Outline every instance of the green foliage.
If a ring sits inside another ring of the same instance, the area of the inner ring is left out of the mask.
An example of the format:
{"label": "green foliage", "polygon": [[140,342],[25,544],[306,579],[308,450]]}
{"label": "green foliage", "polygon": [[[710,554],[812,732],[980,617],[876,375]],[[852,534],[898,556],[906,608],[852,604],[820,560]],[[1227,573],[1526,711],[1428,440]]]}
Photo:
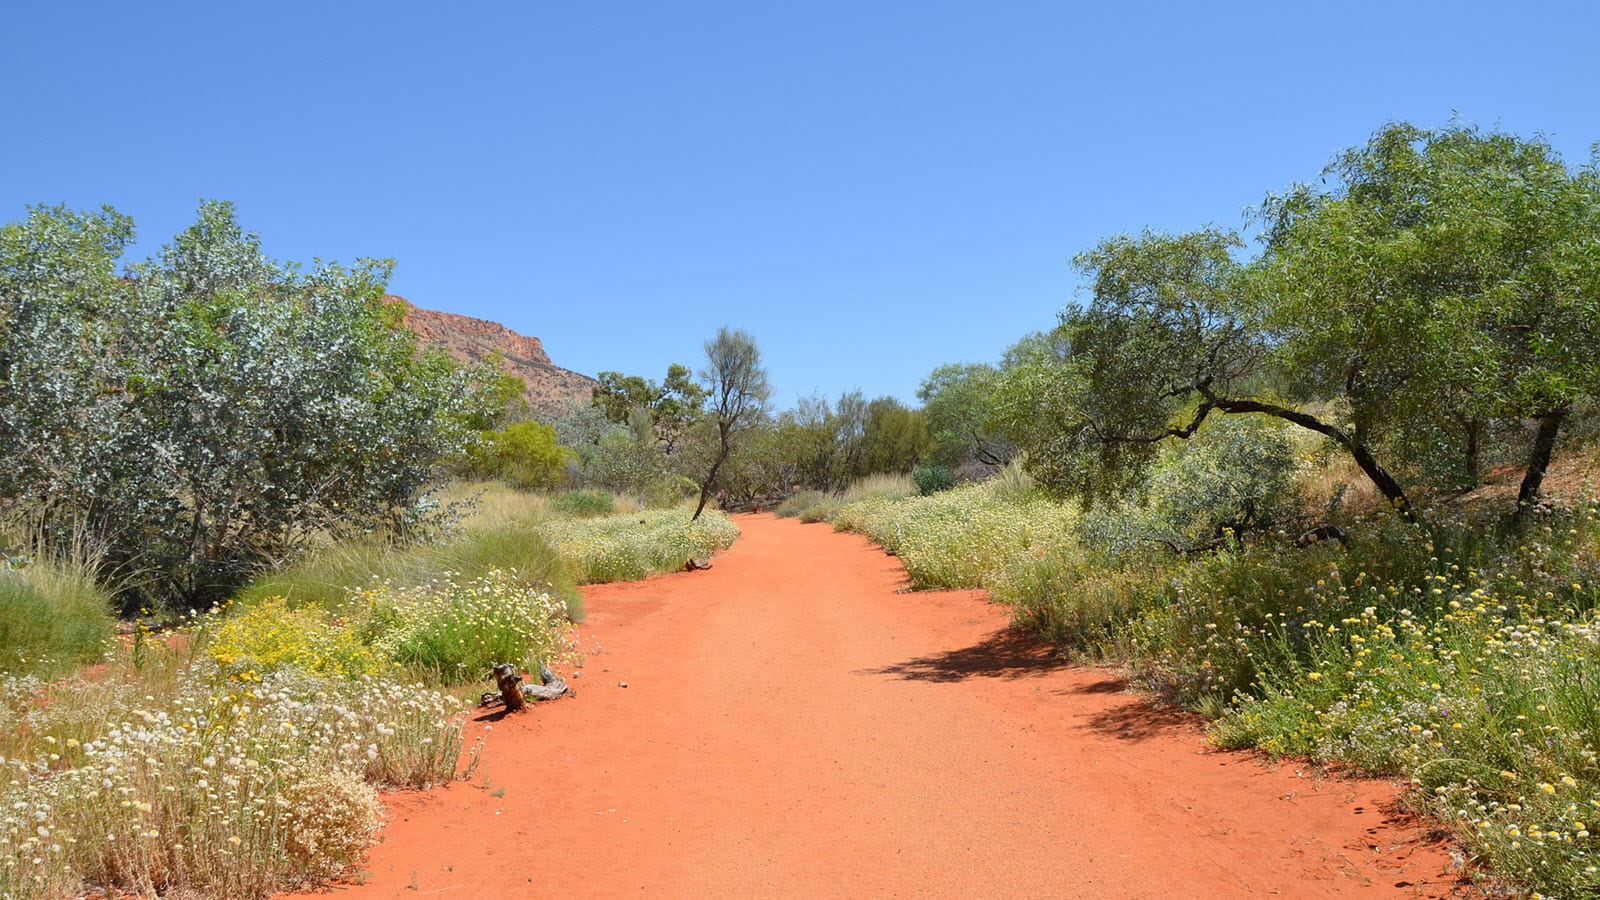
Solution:
{"label": "green foliage", "polygon": [[475,477],[499,479],[520,490],[548,490],[560,484],[573,452],[558,445],[556,430],[550,425],[525,421],[510,424],[501,430],[481,433],[479,441],[469,452],[469,470]]}
{"label": "green foliage", "polygon": [[926,496],[939,492],[952,489],[955,485],[955,478],[950,469],[940,465],[927,464],[918,466],[912,471],[912,478],[916,485],[919,494]]}
{"label": "green foliage", "polygon": [[[1486,461],[1487,439],[1500,424],[1531,418],[1540,426],[1516,462],[1530,461],[1521,500],[1532,501],[1556,441],[1574,405],[1600,392],[1600,366],[1592,349],[1600,338],[1596,285],[1600,276],[1600,179],[1592,167],[1571,172],[1546,144],[1454,125],[1433,132],[1397,124],[1380,130],[1366,146],[1349,151],[1324,173],[1328,189],[1301,186],[1267,200],[1263,212],[1265,250],[1258,258],[1243,258],[1238,236],[1222,230],[1112,237],[1076,259],[1094,282],[1091,304],[1067,310],[1048,344],[1017,352],[1002,375],[996,417],[1044,484],[1090,503],[1138,488],[1161,443],[1193,435],[1211,414],[1270,416],[1319,434],[1347,453],[1391,504],[1414,518],[1413,502],[1396,474],[1474,479]],[[1446,466],[1427,447],[1441,447],[1462,462]]]}
{"label": "green foliage", "polygon": [[699,374],[706,387],[710,408],[708,412],[710,420],[715,422],[718,441],[716,456],[699,480],[700,497],[692,518],[699,519],[717,481],[718,473],[742,437],[761,416],[771,392],[767,374],[760,361],[760,352],[753,337],[742,330],[723,326],[715,337],[704,344],[708,364]]}
{"label": "green foliage", "polygon": [[607,419],[617,424],[627,424],[636,413],[643,412],[655,437],[665,452],[671,453],[684,430],[702,415],[708,394],[705,388],[693,381],[691,369],[679,364],[670,364],[663,383],[615,372],[601,372],[598,376],[599,386],[594,389],[594,405],[603,411]]}
{"label": "green foliage", "polygon": [[0,674],[51,676],[63,674],[102,656],[112,635],[111,597],[95,583],[91,573],[45,558],[17,568],[0,560]]}
{"label": "green foliage", "polygon": [[389,264],[364,260],[351,270],[325,263],[307,274],[267,259],[255,237],[241,230],[228,203],[203,203],[197,223],[122,279],[113,268],[132,231],[125,217],[40,209],[0,233],[0,412],[0,455],[17,462],[0,475],[0,496],[13,511],[34,517],[45,534],[90,533],[104,545],[107,568],[149,573],[145,595],[197,604],[216,597],[318,533],[414,532],[435,515],[425,496],[443,460],[459,456],[493,374],[458,370],[442,353],[419,354],[415,335],[399,325],[400,311],[382,300]]}
{"label": "green foliage", "polygon": [[938,464],[957,470],[965,464],[987,469],[1006,465],[1014,454],[1014,447],[996,433],[993,423],[996,419],[995,400],[1000,374],[998,367],[985,364],[952,364],[938,367],[922,382],[917,395],[922,402],[930,433],[931,457]]}
{"label": "green foliage", "polygon": [[1270,420],[1227,419],[1208,424],[1191,441],[1165,447],[1151,469],[1142,495],[1103,505],[1086,515],[1083,525],[1086,542],[1100,551],[1122,556],[1161,547],[1173,552],[1188,552],[1260,531],[1273,532],[1301,518],[1306,503],[1295,482],[1299,467],[1295,448],[1285,427]]}
{"label": "green foliage", "polygon": [[615,501],[611,494],[598,491],[578,490],[563,493],[552,499],[550,506],[553,511],[572,516],[587,517],[603,515],[609,515],[615,511]]}

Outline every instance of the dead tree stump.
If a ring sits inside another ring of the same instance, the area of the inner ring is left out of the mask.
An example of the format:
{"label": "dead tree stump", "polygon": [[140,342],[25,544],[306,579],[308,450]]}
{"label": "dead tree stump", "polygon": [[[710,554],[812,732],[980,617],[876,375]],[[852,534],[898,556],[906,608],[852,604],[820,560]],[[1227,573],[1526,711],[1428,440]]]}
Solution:
{"label": "dead tree stump", "polygon": [[494,676],[500,695],[500,700],[509,712],[521,711],[526,705],[522,692],[519,688],[523,680],[513,664],[503,663],[493,667]]}
{"label": "dead tree stump", "polygon": [[493,675],[500,693],[486,692],[480,698],[480,706],[503,705],[509,713],[525,709],[527,700],[553,700],[573,693],[565,681],[546,666],[541,664],[538,671],[540,684],[526,684],[514,665],[507,663],[493,666]]}

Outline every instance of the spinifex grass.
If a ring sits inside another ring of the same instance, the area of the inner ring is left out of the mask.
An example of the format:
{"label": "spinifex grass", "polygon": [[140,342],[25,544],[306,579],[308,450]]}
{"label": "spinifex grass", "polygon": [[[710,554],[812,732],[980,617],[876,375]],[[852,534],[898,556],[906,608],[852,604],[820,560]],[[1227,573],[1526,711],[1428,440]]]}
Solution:
{"label": "spinifex grass", "polygon": [[25,566],[15,567],[0,557],[0,673],[35,674],[46,677],[61,674],[102,656],[113,631],[110,596],[96,584],[87,567],[74,566],[47,558],[37,558]]}

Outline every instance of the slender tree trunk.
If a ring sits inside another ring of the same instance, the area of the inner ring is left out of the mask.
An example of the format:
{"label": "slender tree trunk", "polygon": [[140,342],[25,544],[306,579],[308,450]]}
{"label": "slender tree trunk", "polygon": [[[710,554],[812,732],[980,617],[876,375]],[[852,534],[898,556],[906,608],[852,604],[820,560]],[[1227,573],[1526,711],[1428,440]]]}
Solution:
{"label": "slender tree trunk", "polygon": [[699,500],[695,511],[691,518],[691,522],[696,521],[702,513],[707,503],[712,487],[715,482],[718,472],[730,453],[729,429],[727,425],[719,423],[720,452],[701,487]]}
{"label": "slender tree trunk", "polygon": [[1519,489],[1517,515],[1521,516],[1537,502],[1544,477],[1547,471],[1560,430],[1569,412],[1568,408],[1560,407],[1536,417],[1537,427],[1526,471]]}

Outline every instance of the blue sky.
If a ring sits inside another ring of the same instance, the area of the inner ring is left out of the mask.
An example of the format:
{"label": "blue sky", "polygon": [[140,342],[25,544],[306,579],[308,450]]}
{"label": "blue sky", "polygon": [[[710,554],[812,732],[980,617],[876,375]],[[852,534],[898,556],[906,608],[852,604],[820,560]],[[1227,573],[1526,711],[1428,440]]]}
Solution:
{"label": "blue sky", "polygon": [[0,12],[0,221],[18,220],[28,204],[112,205],[136,219],[142,257],[191,222],[200,197],[235,201],[242,221],[281,260],[396,258],[391,290],[427,307],[487,318],[542,338],[555,363],[586,373],[615,369],[660,378],[669,362],[700,363],[702,342],[724,323],[745,328],[759,339],[780,402],[857,388],[912,400],[919,381],[939,363],[992,360],[1025,332],[1048,327],[1080,287],[1069,258],[1114,232],[1233,224],[1268,191],[1314,177],[1333,154],[1396,118],[1436,126],[1452,116],[1526,135],[1542,133],[1575,165],[1600,138],[1600,5],[1584,3],[1161,3],[579,2],[516,3],[9,3]]}

